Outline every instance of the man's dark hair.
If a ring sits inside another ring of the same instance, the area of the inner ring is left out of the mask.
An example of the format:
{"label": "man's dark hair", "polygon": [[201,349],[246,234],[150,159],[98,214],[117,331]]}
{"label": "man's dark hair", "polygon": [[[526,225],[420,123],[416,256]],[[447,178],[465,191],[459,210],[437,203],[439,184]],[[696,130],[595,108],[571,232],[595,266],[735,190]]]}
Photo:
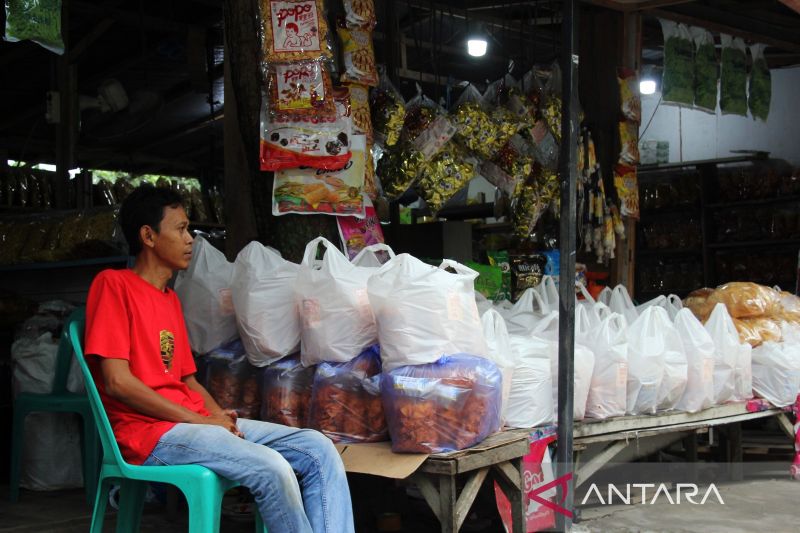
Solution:
{"label": "man's dark hair", "polygon": [[177,208],[182,205],[182,198],[178,193],[170,189],[158,187],[145,183],[136,188],[123,202],[120,209],[119,220],[124,236],[129,246],[129,254],[135,256],[142,251],[142,245],[139,234],[141,227],[146,225],[151,227],[157,234],[160,230],[160,223],[163,219],[165,207]]}

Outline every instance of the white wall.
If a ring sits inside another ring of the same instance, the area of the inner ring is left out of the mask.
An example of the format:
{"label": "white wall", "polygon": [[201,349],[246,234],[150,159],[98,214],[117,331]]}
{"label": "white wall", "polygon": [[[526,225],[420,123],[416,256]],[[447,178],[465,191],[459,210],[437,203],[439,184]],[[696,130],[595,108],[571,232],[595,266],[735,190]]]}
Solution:
{"label": "white wall", "polygon": [[[800,67],[771,70],[772,84],[771,107],[767,122],[757,121],[749,117],[721,115],[718,108],[716,115],[704,112],[662,103],[656,108],[661,92],[642,96],[642,123],[640,131],[640,141],[651,140],[670,141],[669,161],[674,162],[699,160],[734,156],[730,150],[756,150],[769,151],[772,157],[785,159],[794,165],[800,166]],[[652,121],[645,131],[647,124],[652,117]]]}

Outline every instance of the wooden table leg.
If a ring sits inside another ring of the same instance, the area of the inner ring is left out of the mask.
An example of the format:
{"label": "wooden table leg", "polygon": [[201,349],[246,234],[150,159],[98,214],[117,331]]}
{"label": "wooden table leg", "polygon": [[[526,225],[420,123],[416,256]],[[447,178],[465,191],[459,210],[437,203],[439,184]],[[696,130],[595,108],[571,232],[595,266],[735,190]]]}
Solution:
{"label": "wooden table leg", "polygon": [[493,466],[497,481],[509,501],[511,508],[513,527],[513,533],[524,533],[526,529],[526,522],[523,493],[524,487],[522,467],[522,459],[518,458],[512,460],[497,464]]}
{"label": "wooden table leg", "polygon": [[456,480],[454,475],[439,475],[439,502],[440,504],[439,517],[441,524],[441,533],[456,533],[458,529],[457,511],[456,506],[457,502],[456,485]]}
{"label": "wooden table leg", "polygon": [[731,463],[731,480],[740,482],[743,478],[743,470],[742,429],[740,421],[728,425],[728,437],[729,455]]}

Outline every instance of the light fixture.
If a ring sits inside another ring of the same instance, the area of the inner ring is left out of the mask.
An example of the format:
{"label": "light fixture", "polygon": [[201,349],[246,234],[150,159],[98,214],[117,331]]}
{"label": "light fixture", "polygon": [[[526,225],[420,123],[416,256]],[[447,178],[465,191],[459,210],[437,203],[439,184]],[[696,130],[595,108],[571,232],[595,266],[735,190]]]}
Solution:
{"label": "light fixture", "polygon": [[468,54],[474,57],[481,57],[485,55],[487,50],[488,45],[487,34],[485,28],[482,23],[479,22],[474,24],[473,31],[468,33],[467,48]]}
{"label": "light fixture", "polygon": [[650,95],[655,93],[656,89],[656,84],[655,80],[649,79],[641,79],[640,82],[640,93],[644,95]]}

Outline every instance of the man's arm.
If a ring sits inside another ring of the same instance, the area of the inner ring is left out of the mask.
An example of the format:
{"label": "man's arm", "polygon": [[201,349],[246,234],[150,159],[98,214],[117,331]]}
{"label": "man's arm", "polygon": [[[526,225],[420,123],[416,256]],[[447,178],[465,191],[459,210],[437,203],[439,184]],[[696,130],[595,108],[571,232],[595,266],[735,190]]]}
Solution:
{"label": "man's arm", "polygon": [[161,420],[175,422],[219,425],[224,427],[233,433],[240,434],[233,418],[220,413],[214,413],[209,417],[205,417],[167,399],[157,393],[145,384],[130,372],[129,362],[124,359],[100,358],[100,366],[107,394],[143,414]]}

